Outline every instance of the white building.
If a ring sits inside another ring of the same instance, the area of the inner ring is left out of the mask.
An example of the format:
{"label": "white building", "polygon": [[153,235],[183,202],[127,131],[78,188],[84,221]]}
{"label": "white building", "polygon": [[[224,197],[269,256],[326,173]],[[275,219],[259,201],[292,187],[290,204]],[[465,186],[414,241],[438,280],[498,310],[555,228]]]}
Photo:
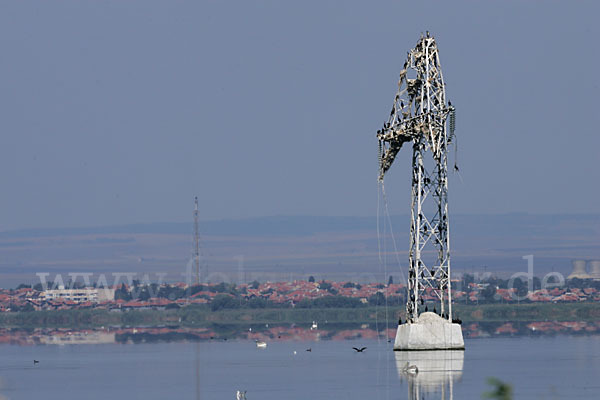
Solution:
{"label": "white building", "polygon": [[115,297],[115,289],[101,288],[64,289],[63,287],[58,289],[50,289],[43,292],[42,296],[46,301],[50,300],[61,299],[79,302],[95,302],[112,301]]}

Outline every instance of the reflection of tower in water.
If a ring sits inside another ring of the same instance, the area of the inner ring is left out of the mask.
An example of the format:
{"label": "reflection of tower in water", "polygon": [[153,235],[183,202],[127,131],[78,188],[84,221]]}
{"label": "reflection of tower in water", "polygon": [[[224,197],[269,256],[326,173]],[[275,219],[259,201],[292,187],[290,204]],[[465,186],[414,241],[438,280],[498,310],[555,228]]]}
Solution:
{"label": "reflection of tower in water", "polygon": [[[464,356],[464,351],[460,350],[449,350],[447,351],[407,351],[395,352],[395,356],[397,371],[401,381],[406,381],[408,386],[408,398],[412,400],[432,399],[453,400],[453,386],[462,376]],[[411,368],[407,368],[407,366],[416,366],[419,372],[414,372]]]}
{"label": "reflection of tower in water", "polygon": [[200,370],[201,366],[200,359],[200,344],[199,340],[196,344],[196,354],[195,376],[196,380],[195,384],[196,400],[200,400],[201,396],[200,379]]}

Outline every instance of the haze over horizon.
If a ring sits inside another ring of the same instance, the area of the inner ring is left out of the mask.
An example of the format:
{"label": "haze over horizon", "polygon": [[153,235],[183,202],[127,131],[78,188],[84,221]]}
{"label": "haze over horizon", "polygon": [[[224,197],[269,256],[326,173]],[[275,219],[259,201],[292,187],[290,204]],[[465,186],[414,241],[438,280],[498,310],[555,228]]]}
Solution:
{"label": "haze over horizon", "polygon": [[[202,220],[233,219],[278,215],[374,216],[376,209],[376,132],[390,111],[401,64],[421,33],[428,30],[437,38],[448,97],[457,108],[458,163],[462,176],[450,176],[450,209],[453,214],[539,213],[544,214],[599,214],[598,157],[600,116],[595,109],[600,80],[592,71],[600,57],[593,49],[600,30],[596,20],[600,6],[595,2],[505,2],[492,4],[471,2],[418,4],[343,2],[282,3],[273,1],[223,3],[219,2],[29,2],[0,3],[0,78],[2,117],[0,124],[4,145],[0,147],[0,188],[0,231],[30,228],[100,226],[162,221],[189,222],[194,195],[200,196]],[[409,213],[410,147],[404,148],[386,180],[391,214]]]}
{"label": "haze over horizon", "polygon": [[[240,261],[243,265],[244,280],[287,280],[309,276],[338,280],[351,279],[386,281],[387,275],[379,257],[379,249],[390,274],[401,277],[408,261],[408,216],[391,216],[394,238],[390,234],[389,226],[381,226],[378,235],[374,217],[276,217],[206,221],[200,224],[202,259],[213,278],[240,281]],[[74,271],[109,274],[127,271],[139,274],[167,273],[170,281],[179,279],[189,265],[193,244],[193,227],[190,221],[181,223],[166,223],[54,229],[37,229],[0,232],[0,287],[14,287],[23,282],[38,282],[38,273],[67,274]],[[551,217],[519,214],[497,216],[473,216],[455,215],[451,223],[453,235],[451,244],[453,272],[458,275],[463,272],[492,273],[503,277],[528,267],[522,256],[535,256],[535,275],[540,276],[555,271],[569,275],[572,259],[600,259],[600,215],[560,216]]]}
{"label": "haze over horizon", "polygon": [[[274,228],[273,234],[280,230],[282,222],[293,221],[296,227],[301,220],[303,226],[309,227],[312,222],[317,222],[314,227],[318,230],[322,228],[323,221],[337,221],[342,224],[352,221],[360,221],[362,226],[375,230],[377,219],[376,215],[353,216],[343,215],[319,215],[299,214],[295,215],[263,215],[243,217],[225,217],[199,218],[200,231],[204,230],[208,224],[212,229],[222,224],[227,228],[239,226],[249,227],[255,222],[262,224],[267,223]],[[0,236],[11,237],[22,235],[67,232],[78,232],[82,231],[97,232],[111,232],[128,231],[132,229],[136,231],[164,231],[168,232],[173,229],[188,233],[193,230],[193,219],[190,213],[187,221],[153,221],[118,223],[78,225],[68,225],[46,226],[0,230]],[[600,213],[543,213],[512,212],[508,213],[480,213],[476,214],[462,213],[453,213],[451,222],[453,226],[457,219],[483,217],[490,220],[506,218],[511,219],[518,217],[532,218],[538,221],[543,217],[557,218],[564,217],[589,219],[589,223],[593,224],[600,217]],[[394,231],[404,232],[406,227],[410,222],[410,214],[396,214],[388,216],[393,220]],[[379,219],[381,224],[389,217],[382,214]],[[261,229],[256,235],[268,233]]]}

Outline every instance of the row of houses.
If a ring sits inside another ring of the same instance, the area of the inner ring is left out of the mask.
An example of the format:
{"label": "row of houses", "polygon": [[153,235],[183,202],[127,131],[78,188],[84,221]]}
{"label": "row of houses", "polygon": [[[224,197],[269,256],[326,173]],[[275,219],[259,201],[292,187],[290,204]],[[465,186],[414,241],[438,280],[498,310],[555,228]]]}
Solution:
{"label": "row of houses", "polygon": [[[214,298],[223,292],[215,289],[223,284],[204,284],[200,291],[191,290],[192,295],[181,298],[170,298],[158,297],[153,293],[142,301],[136,294],[140,294],[140,287],[134,288],[123,284],[118,287],[102,288],[54,288],[40,291],[30,288],[23,288],[12,290],[0,289],[0,311],[8,311],[79,308],[133,309],[156,308],[164,308],[170,306],[183,306],[191,304],[209,304]],[[404,284],[393,284],[385,285],[378,283],[360,284],[349,282],[334,282],[330,281],[312,282],[301,280],[287,282],[271,282],[244,284],[236,286],[234,292],[225,292],[232,296],[246,299],[261,298],[277,303],[289,303],[293,305],[305,299],[312,300],[323,297],[335,295],[359,299],[365,303],[374,295],[380,294],[388,298],[402,296],[405,289]],[[535,302],[567,302],[600,301],[600,291],[592,287],[583,289],[562,287],[549,290],[537,290],[530,292],[525,296],[518,297],[515,289],[494,288],[493,300],[504,302],[528,301]],[[487,284],[472,283],[463,291],[453,289],[453,299],[458,302],[474,303],[485,300],[482,293],[488,288]],[[422,296],[425,301],[435,302],[437,298],[432,288],[428,288]],[[182,283],[173,283],[158,286],[184,289],[193,289]],[[117,291],[129,293],[133,300],[126,300],[115,298]]]}
{"label": "row of houses", "polygon": [[[508,289],[496,287],[493,296],[494,301],[507,302],[515,302],[522,301],[556,303],[563,302],[569,302],[600,301],[600,291],[593,287],[583,288],[556,287],[549,289],[541,289],[530,291],[525,294],[519,295],[516,288],[512,288]],[[453,298],[457,301],[464,301],[477,302],[484,300],[483,293],[488,284],[472,283],[468,287],[468,291],[461,291],[453,292]]]}

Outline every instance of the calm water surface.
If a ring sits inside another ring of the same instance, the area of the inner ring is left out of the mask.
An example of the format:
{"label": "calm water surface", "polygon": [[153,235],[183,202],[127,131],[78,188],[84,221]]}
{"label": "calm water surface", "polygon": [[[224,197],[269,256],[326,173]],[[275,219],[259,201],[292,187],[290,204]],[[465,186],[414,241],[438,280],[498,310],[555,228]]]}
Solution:
{"label": "calm water surface", "polygon": [[[222,341],[157,343],[151,344],[1,345],[0,352],[0,398],[15,399],[208,399],[235,399],[235,390],[247,390],[247,399],[412,399],[479,399],[488,388],[485,380],[492,375],[514,385],[515,399],[600,399],[600,336],[557,336],[537,338],[499,338],[466,340],[467,351],[436,355],[392,352],[390,344],[382,340],[299,342],[270,342],[265,350],[257,349],[252,341]],[[401,370],[407,360],[421,369],[416,376],[406,374]],[[368,346],[364,353],[354,353],[352,346]],[[34,359],[41,361],[36,365],[32,364]]]}

